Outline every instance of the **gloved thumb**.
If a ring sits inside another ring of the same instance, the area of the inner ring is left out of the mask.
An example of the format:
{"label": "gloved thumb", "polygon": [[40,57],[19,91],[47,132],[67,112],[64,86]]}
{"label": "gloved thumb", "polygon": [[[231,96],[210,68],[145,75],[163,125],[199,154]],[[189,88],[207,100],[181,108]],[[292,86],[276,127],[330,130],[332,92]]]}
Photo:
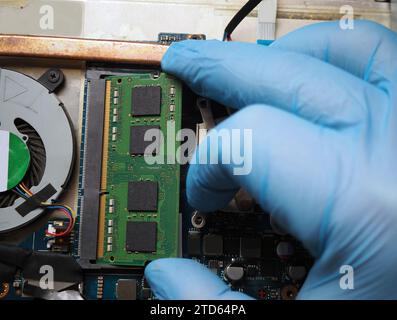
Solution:
{"label": "gloved thumb", "polygon": [[231,291],[230,287],[217,276],[204,266],[198,262],[188,259],[169,258],[156,260],[150,263],[145,270],[145,276],[157,299],[178,300],[242,300],[253,299],[243,293]]}

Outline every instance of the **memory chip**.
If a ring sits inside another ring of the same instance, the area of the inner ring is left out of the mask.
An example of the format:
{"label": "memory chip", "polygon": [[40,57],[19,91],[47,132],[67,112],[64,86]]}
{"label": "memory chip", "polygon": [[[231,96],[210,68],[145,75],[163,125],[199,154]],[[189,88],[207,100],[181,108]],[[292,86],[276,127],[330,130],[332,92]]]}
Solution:
{"label": "memory chip", "polygon": [[156,116],[160,115],[161,107],[161,86],[140,86],[132,88],[132,110],[131,112],[133,116]]}
{"label": "memory chip", "polygon": [[128,211],[134,211],[153,212],[157,211],[158,205],[158,183],[154,181],[133,181],[128,183]]}
{"label": "memory chip", "polygon": [[[147,147],[153,143],[155,144],[152,150],[159,150],[160,146],[160,126],[156,125],[147,125],[143,126],[132,126],[130,129],[130,155],[141,155],[148,154],[147,150],[146,152]],[[145,135],[147,131],[155,128],[154,134],[149,136],[152,136],[152,140],[145,141]]]}
{"label": "memory chip", "polygon": [[126,241],[125,245],[127,252],[156,252],[157,234],[157,222],[147,222],[127,221],[126,237]]}

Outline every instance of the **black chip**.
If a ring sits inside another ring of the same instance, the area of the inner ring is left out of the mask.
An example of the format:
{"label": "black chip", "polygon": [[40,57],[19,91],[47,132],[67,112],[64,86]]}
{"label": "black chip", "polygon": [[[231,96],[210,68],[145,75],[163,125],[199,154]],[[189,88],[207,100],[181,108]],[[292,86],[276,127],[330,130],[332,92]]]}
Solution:
{"label": "black chip", "polygon": [[241,257],[252,258],[260,258],[261,256],[261,239],[259,238],[241,238],[240,247],[240,253]]}
{"label": "black chip", "polygon": [[230,256],[239,255],[240,253],[240,239],[238,238],[225,238],[224,241],[224,253],[227,255],[232,255]]}
{"label": "black chip", "polygon": [[132,90],[132,110],[131,112],[133,116],[156,116],[160,115],[161,101],[161,86],[142,86],[140,87],[134,87]]}
{"label": "black chip", "polygon": [[220,264],[218,260],[209,260],[207,264],[210,269],[217,269],[219,268],[219,264]]}
{"label": "black chip", "polygon": [[201,237],[199,233],[189,233],[188,238],[187,244],[188,250],[189,255],[193,256],[197,256],[201,254]]}
{"label": "black chip", "polygon": [[[132,126],[130,129],[130,155],[138,155],[151,154],[149,153],[145,152],[146,148],[153,143],[156,150],[159,150],[160,144],[160,126],[154,125],[147,126]],[[146,132],[151,129],[155,129],[158,131],[153,135],[151,135],[152,139],[151,141],[145,141],[145,136]]]}
{"label": "black chip", "polygon": [[261,274],[267,276],[275,277],[279,277],[280,276],[279,271],[282,270],[283,267],[282,267],[277,260],[272,260],[266,261],[265,259],[265,261],[261,266]]}
{"label": "black chip", "polygon": [[153,211],[153,212],[157,211],[158,205],[158,183],[155,181],[133,181],[128,183],[128,202],[127,207],[128,211],[139,211],[148,212]]}
{"label": "black chip", "polygon": [[127,222],[126,239],[126,250],[129,252],[156,252],[157,232],[157,222],[141,222],[129,221]]}
{"label": "black chip", "polygon": [[152,294],[151,289],[149,288],[142,288],[141,293],[142,300],[143,299],[147,299],[151,298]]}
{"label": "black chip", "polygon": [[[262,266],[262,264],[260,269],[258,269],[256,265],[250,265],[249,267],[248,265],[245,271],[246,276],[251,277],[255,277],[259,274],[258,273],[262,274]],[[273,262],[268,263],[267,261],[263,264],[267,269],[268,264],[270,264]]]}
{"label": "black chip", "polygon": [[137,280],[133,279],[119,279],[116,284],[116,294],[117,300],[136,300],[137,298]]}
{"label": "black chip", "polygon": [[268,236],[270,237],[264,237],[262,241],[262,256],[266,258],[271,258],[276,256],[276,247],[275,242],[273,236]]}
{"label": "black chip", "polygon": [[223,254],[223,238],[221,235],[209,234],[208,234],[203,237],[203,251],[204,255],[211,256],[219,256]]}

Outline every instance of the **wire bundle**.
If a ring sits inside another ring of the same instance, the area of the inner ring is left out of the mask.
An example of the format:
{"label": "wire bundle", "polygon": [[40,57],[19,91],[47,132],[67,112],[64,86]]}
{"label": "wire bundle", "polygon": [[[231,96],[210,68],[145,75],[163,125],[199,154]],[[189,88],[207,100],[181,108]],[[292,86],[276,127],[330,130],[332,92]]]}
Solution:
{"label": "wire bundle", "polygon": [[[75,224],[75,215],[73,211],[69,206],[58,204],[42,203],[42,207],[46,209],[53,210],[58,210],[64,213],[68,218],[69,222],[68,226],[66,230],[60,233],[53,233],[48,231],[47,229],[46,234],[49,237],[63,237],[69,235],[73,229]],[[26,199],[34,195],[26,186],[23,182],[16,187],[14,189],[15,194],[16,193],[23,198]]]}

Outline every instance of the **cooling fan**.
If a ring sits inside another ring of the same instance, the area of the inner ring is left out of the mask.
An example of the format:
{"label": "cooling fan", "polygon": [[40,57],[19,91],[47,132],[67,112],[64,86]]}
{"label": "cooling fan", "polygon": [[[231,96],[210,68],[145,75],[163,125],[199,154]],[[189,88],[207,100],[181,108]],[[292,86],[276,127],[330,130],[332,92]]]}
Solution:
{"label": "cooling fan", "polygon": [[[4,69],[0,69],[0,206],[0,233],[8,232],[19,228],[38,218],[45,211],[42,207],[27,205],[25,199],[17,195],[12,189],[21,182],[35,194],[43,196],[45,189],[47,194],[46,202],[55,202],[62,192],[69,178],[72,168],[74,157],[74,139],[71,123],[63,105],[52,91],[50,86],[46,86],[36,80],[18,72]],[[24,207],[23,213],[19,208]]]}

